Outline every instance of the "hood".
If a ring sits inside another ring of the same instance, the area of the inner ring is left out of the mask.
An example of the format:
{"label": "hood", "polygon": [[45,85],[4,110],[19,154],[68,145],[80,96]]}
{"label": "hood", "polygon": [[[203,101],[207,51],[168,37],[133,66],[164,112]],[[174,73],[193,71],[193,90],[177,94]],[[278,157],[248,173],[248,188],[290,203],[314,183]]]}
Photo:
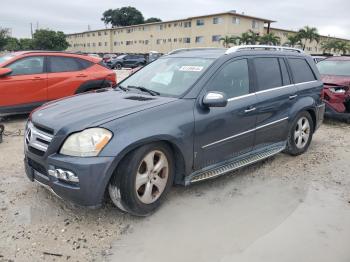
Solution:
{"label": "hood", "polygon": [[326,75],[321,75],[321,78],[325,86],[335,86],[333,85],[344,86],[349,87],[350,85],[350,77],[346,76],[327,75]]}
{"label": "hood", "polygon": [[47,128],[52,129],[56,132],[62,128],[69,129],[70,132],[87,128],[87,127],[98,126],[107,122],[135,113],[175,101],[178,99],[172,98],[156,96],[150,96],[133,92],[124,92],[111,89],[95,92],[82,94],[55,101],[48,103],[34,111],[31,116],[33,122]]}

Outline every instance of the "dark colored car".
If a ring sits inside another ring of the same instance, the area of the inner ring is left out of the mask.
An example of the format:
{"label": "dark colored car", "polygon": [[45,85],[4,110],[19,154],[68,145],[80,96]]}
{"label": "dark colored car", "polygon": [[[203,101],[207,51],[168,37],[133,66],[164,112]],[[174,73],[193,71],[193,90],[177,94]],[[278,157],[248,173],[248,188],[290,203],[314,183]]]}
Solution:
{"label": "dark colored car", "polygon": [[321,78],[324,83],[324,88],[323,93],[324,99],[326,106],[326,116],[337,119],[346,121],[350,123],[350,57],[332,57],[318,63],[317,66],[321,75]]}
{"label": "dark colored car", "polygon": [[115,58],[111,58],[109,62],[107,62],[107,66],[108,66],[113,69],[122,69],[123,67],[130,68],[134,68],[145,65],[146,64],[146,60],[144,56],[142,55],[121,55]]}
{"label": "dark colored car", "polygon": [[71,53],[46,51],[25,51],[10,53],[0,56],[0,115],[6,115],[24,113],[28,113],[37,107],[49,101],[93,90],[109,87],[116,84],[116,74],[102,63],[101,58]]}
{"label": "dark colored car", "polygon": [[226,50],[204,49],[189,50],[164,56],[144,67],[120,83],[116,88],[102,92],[84,94],[48,104],[32,113],[26,127],[25,144],[25,161],[26,173],[30,180],[39,182],[63,198],[85,206],[99,206],[108,192],[113,202],[121,209],[136,215],[148,215],[158,207],[173,184],[187,185],[218,176],[269,157],[283,151],[293,155],[303,154],[308,148],[314,133],[323,121],[324,107],[321,97],[323,83],[311,57],[296,49],[275,47],[242,46]]}

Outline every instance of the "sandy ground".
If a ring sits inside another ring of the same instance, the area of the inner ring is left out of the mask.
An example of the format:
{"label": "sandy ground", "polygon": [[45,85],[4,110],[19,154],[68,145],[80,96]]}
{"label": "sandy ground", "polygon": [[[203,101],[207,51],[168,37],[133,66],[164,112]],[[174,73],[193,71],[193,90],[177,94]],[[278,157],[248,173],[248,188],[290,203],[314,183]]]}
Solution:
{"label": "sandy ground", "polygon": [[102,209],[93,210],[76,207],[67,202],[58,199],[45,189],[27,179],[24,172],[23,161],[23,132],[25,117],[14,117],[6,121],[7,134],[0,146],[0,261],[153,261],[211,261],[274,261],[278,262],[291,261],[329,261],[346,262],[350,261],[350,148],[350,125],[327,121],[316,134],[309,150],[306,154],[296,157],[280,154],[263,162],[211,181],[207,181],[187,188],[177,187],[172,190],[163,206],[152,216],[145,218],[136,218],[120,212],[108,202]]}

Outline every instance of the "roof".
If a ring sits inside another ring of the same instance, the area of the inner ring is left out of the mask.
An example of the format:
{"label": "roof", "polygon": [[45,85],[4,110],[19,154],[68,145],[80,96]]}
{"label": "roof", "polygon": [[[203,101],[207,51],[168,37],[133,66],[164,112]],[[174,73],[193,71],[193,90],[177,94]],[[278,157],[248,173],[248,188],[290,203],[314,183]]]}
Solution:
{"label": "roof", "polygon": [[93,30],[80,32],[81,33],[77,33],[65,34],[68,35],[74,35],[86,33],[97,32],[102,31],[119,29],[136,27],[143,26],[152,25],[163,24],[167,23],[178,22],[200,18],[216,16],[223,15],[230,15],[240,17],[253,19],[262,21],[268,23],[277,22],[269,19],[242,14],[232,11],[228,11],[226,12],[225,12],[210,14],[189,17],[180,19],[170,20],[165,21],[148,23],[125,26],[109,28]]}

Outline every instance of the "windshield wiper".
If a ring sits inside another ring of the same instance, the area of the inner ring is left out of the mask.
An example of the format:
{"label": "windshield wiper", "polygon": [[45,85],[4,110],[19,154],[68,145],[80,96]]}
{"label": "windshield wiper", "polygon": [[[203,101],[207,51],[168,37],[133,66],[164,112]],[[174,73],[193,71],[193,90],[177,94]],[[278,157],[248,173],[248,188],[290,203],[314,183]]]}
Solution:
{"label": "windshield wiper", "polygon": [[146,92],[152,95],[152,96],[156,96],[158,95],[159,97],[160,93],[159,92],[151,90],[141,86],[127,86],[127,89],[133,88],[131,89],[137,89],[141,91]]}
{"label": "windshield wiper", "polygon": [[130,90],[129,89],[120,85],[118,85],[115,87],[121,89],[121,90],[126,92]]}

